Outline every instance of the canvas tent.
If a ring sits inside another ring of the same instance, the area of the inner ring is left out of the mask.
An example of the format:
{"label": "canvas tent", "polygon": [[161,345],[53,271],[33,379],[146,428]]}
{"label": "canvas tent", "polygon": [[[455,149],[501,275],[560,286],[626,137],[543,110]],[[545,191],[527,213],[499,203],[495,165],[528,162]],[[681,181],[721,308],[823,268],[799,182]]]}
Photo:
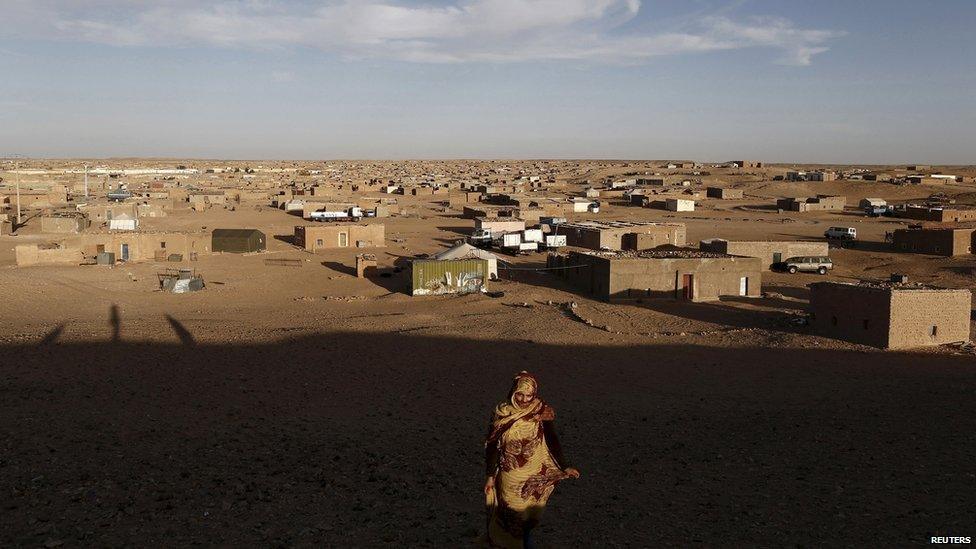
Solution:
{"label": "canvas tent", "polygon": [[488,261],[489,278],[494,280],[498,278],[498,257],[494,254],[466,243],[459,243],[453,247],[435,255],[434,258],[438,260],[477,259],[484,259]]}
{"label": "canvas tent", "polygon": [[255,229],[214,229],[212,235],[212,244],[211,248],[212,252],[244,253],[262,251],[266,250],[266,238],[264,233]]}
{"label": "canvas tent", "polygon": [[109,230],[118,230],[135,231],[138,227],[139,223],[137,219],[125,213],[122,213],[109,220]]}

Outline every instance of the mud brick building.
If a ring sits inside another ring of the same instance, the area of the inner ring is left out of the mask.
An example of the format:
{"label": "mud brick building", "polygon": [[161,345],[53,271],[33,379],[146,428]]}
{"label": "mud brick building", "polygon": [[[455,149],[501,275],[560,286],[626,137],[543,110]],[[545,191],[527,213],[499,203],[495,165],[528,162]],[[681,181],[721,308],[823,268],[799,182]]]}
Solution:
{"label": "mud brick building", "polygon": [[328,225],[295,226],[293,242],[294,244],[312,252],[322,249],[338,249],[350,247],[385,247],[385,226],[381,224],[355,224],[337,223]]}
{"label": "mud brick building", "polygon": [[884,283],[849,283],[821,282],[810,285],[810,309],[812,313],[812,325],[816,332],[827,337],[888,349],[904,349],[938,345],[970,340],[971,290],[943,289],[919,285]]}
{"label": "mud brick building", "polygon": [[803,198],[788,198],[777,200],[777,207],[785,211],[805,212],[814,211],[842,211],[846,205],[846,197],[840,196],[818,195],[817,197]]}
{"label": "mud brick building", "polygon": [[567,235],[567,244],[571,246],[599,250],[647,249],[663,245],[684,246],[686,239],[686,228],[684,224],[674,223],[632,222],[628,221],[584,221],[560,224],[558,234]]}
{"label": "mud brick building", "polygon": [[698,302],[716,300],[724,296],[741,296],[758,297],[761,292],[761,265],[759,259],[704,252],[691,249],[672,249],[668,250],[648,250],[637,252],[571,252],[567,255],[553,254],[548,255],[547,265],[580,291],[610,302],[656,298],[678,299]]}
{"label": "mud brick building", "polygon": [[474,228],[477,230],[489,230],[495,235],[517,232],[525,230],[526,226],[525,220],[510,217],[492,218],[479,217],[474,220]]}
{"label": "mud brick building", "polygon": [[91,224],[87,217],[83,215],[59,214],[44,216],[40,218],[41,233],[77,234],[85,231]]}
{"label": "mud brick building", "polygon": [[950,257],[971,254],[973,249],[973,241],[976,228],[933,228],[911,227],[907,229],[896,229],[892,235],[892,244],[895,251],[945,256]]}
{"label": "mud brick building", "polygon": [[480,202],[483,195],[479,192],[461,190],[450,192],[448,200],[450,208],[457,210],[463,209],[465,205]]}
{"label": "mud brick building", "polygon": [[976,208],[947,208],[939,207],[909,206],[902,210],[896,211],[896,216],[915,220],[938,222],[961,222],[976,221]]}
{"label": "mud brick building", "polygon": [[93,260],[98,253],[105,252],[114,253],[117,260],[134,262],[156,260],[165,260],[174,255],[179,256],[183,260],[193,260],[199,255],[209,254],[211,250],[211,235],[207,233],[165,232],[127,232],[123,233],[90,233],[69,236],[57,241],[39,244],[31,244],[19,245],[14,248],[17,266],[25,266],[51,264],[77,264]]}
{"label": "mud brick building", "polygon": [[514,205],[502,205],[483,203],[470,203],[462,208],[462,216],[469,219],[484,218],[513,218],[517,217],[518,207]]}
{"label": "mud brick building", "polygon": [[829,243],[820,241],[732,241],[721,239],[700,240],[699,247],[701,251],[739,256],[760,258],[764,269],[768,269],[774,264],[793,257],[810,256],[829,256]]}
{"label": "mud brick building", "polygon": [[716,187],[708,187],[706,190],[706,195],[708,198],[727,199],[743,199],[744,194],[742,189],[735,189]]}
{"label": "mud brick building", "polygon": [[667,211],[682,212],[690,212],[695,210],[695,204],[694,200],[677,198],[665,198],[665,208]]}
{"label": "mud brick building", "polygon": [[809,181],[824,182],[835,181],[837,177],[836,173],[831,171],[817,171],[808,173],[808,177]]}

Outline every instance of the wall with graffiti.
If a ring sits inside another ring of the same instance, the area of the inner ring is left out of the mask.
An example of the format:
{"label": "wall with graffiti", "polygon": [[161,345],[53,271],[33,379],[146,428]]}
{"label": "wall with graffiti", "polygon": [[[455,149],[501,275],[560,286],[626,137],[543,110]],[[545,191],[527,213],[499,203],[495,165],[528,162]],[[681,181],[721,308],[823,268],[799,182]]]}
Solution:
{"label": "wall with graffiti", "polygon": [[485,291],[488,278],[488,261],[483,259],[464,259],[462,260],[415,260],[412,264],[412,296],[422,295],[464,294]]}

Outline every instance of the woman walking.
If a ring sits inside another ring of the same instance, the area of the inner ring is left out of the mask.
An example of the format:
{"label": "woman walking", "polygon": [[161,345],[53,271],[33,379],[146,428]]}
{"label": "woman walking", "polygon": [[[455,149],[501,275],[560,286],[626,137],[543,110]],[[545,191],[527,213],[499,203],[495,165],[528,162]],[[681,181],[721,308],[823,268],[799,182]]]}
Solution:
{"label": "woman walking", "polygon": [[516,376],[507,401],[501,402],[495,409],[489,433],[485,444],[487,475],[484,489],[488,508],[488,541],[491,546],[518,549],[532,549],[531,530],[538,525],[547,501],[559,481],[569,478],[579,478],[579,472],[566,464],[554,427],[555,412],[538,395],[538,381],[524,370]]}

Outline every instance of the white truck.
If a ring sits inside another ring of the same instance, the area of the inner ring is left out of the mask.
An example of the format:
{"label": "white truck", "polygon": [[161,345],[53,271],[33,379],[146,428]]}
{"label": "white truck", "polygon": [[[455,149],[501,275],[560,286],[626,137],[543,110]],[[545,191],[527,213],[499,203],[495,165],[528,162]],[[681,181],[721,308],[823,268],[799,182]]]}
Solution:
{"label": "white truck", "polygon": [[359,221],[364,217],[363,210],[358,207],[352,207],[345,210],[331,211],[318,211],[310,213],[310,219],[314,221]]}
{"label": "white truck", "polygon": [[541,243],[543,240],[543,233],[542,229],[525,229],[522,233],[524,242],[530,242]]}
{"label": "white truck", "polygon": [[857,239],[857,233],[856,228],[848,227],[830,227],[823,235],[828,239],[848,240],[852,241]]}
{"label": "white truck", "polygon": [[475,229],[467,239],[468,243],[476,247],[483,248],[492,248],[493,235],[490,229]]}
{"label": "white truck", "polygon": [[538,251],[542,235],[540,230],[530,230],[532,229],[513,233],[507,233],[501,236],[501,247],[505,250],[517,254],[536,252]]}
{"label": "white truck", "polygon": [[521,233],[509,233],[502,235],[502,247],[509,249],[518,249],[522,241],[522,237]]}

